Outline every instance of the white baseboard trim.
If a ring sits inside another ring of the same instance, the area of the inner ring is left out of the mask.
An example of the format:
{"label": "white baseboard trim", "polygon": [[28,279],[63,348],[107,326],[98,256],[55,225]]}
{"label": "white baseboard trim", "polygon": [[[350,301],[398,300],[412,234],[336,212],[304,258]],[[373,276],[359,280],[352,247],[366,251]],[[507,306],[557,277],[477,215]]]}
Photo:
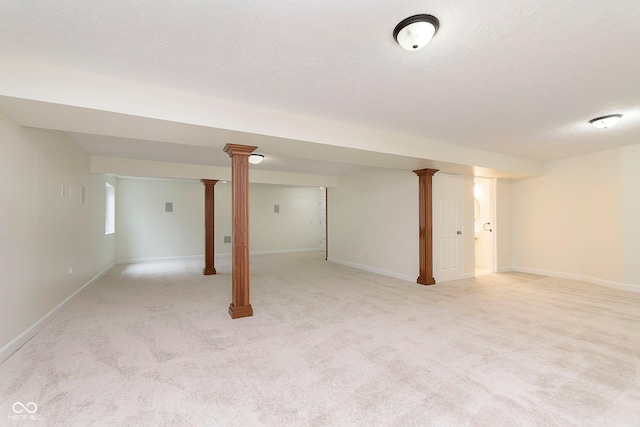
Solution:
{"label": "white baseboard trim", "polygon": [[434,278],[436,282],[436,284],[452,282],[454,281],[468,279],[472,279],[476,277],[475,272],[473,273],[462,273],[462,274],[459,278],[455,278],[444,280],[439,279],[435,277]]}
{"label": "white baseboard trim", "polygon": [[398,279],[415,283],[418,275],[413,276],[395,272],[374,267],[359,264],[335,258],[329,257],[327,260],[331,262],[362,270]]}
{"label": "white baseboard trim", "polygon": [[188,256],[180,256],[164,257],[142,258],[131,259],[121,260],[116,261],[116,264],[120,265],[123,264],[130,264],[152,262],[170,261],[185,260],[189,260],[202,259],[204,262],[204,255],[192,255]]}
{"label": "white baseboard trim", "polygon": [[114,262],[91,279],[62,302],[46,314],[30,327],[3,347],[0,350],[0,363],[2,363],[31,339],[53,319],[90,286],[103,276],[117,264]]}
{"label": "white baseboard trim", "polygon": [[[611,281],[578,274],[552,271],[518,266],[513,266],[504,271],[514,271],[535,274],[554,277],[580,281],[616,289],[634,292],[640,292],[640,286],[636,285],[626,284]],[[500,269],[502,273],[503,269]]]}
{"label": "white baseboard trim", "polygon": [[[130,264],[152,262],[187,260],[194,260],[201,259],[204,263],[204,254],[200,255],[180,256],[162,257],[142,258],[119,260],[115,263],[120,264]],[[289,253],[296,253],[307,252],[322,251],[318,248],[305,248],[301,249],[292,249],[268,251],[258,251],[250,252],[250,255],[284,254]],[[233,255],[230,253],[216,253],[215,257],[227,258]]]}
{"label": "white baseboard trim", "polygon": [[278,254],[295,253],[312,252],[316,252],[321,250],[318,248],[303,248],[301,249],[288,249],[284,250],[264,251],[260,251],[250,252],[251,255],[259,255]]}

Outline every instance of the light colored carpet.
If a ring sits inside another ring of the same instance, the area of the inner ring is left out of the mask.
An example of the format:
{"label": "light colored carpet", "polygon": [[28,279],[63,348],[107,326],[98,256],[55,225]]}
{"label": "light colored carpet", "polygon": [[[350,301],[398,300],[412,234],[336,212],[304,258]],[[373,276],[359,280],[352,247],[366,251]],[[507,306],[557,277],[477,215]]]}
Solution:
{"label": "light colored carpet", "polygon": [[[201,276],[201,263],[183,262],[118,266],[89,289],[25,346],[0,366],[0,424],[70,426],[109,425],[339,426],[356,425],[440,426],[483,425],[640,425],[640,295],[571,281],[517,273],[494,275],[425,287],[329,263],[318,252],[284,255],[265,255],[252,257],[252,301],[255,317],[231,320],[226,312],[231,299],[230,259],[218,260],[218,276]],[[10,419],[14,402],[37,403],[39,421]]]}

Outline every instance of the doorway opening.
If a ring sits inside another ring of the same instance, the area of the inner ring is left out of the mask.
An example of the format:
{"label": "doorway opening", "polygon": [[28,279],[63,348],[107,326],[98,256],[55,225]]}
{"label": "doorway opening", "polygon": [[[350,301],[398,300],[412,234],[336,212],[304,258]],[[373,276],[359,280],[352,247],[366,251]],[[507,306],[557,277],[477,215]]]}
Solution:
{"label": "doorway opening", "polygon": [[496,272],[496,251],[495,238],[496,234],[495,221],[495,179],[476,177],[474,180],[474,239],[475,261],[475,276]]}

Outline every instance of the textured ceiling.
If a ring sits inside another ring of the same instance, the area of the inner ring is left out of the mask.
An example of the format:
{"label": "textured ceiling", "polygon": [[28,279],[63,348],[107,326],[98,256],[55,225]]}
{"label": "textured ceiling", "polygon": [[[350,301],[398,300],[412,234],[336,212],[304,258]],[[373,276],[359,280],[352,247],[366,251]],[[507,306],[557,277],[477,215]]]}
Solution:
{"label": "textured ceiling", "polygon": [[[69,1],[4,0],[0,10],[0,54],[19,57],[190,92],[338,121],[428,138],[442,142],[543,161],[562,158],[640,142],[640,3],[636,0],[552,0],[420,1],[310,0],[159,1],[97,0]],[[442,26],[430,45],[415,53],[402,50],[392,39],[391,33],[398,21],[417,12],[436,15]],[[616,128],[600,131],[587,124],[590,118],[611,113],[623,113],[626,117]]]}

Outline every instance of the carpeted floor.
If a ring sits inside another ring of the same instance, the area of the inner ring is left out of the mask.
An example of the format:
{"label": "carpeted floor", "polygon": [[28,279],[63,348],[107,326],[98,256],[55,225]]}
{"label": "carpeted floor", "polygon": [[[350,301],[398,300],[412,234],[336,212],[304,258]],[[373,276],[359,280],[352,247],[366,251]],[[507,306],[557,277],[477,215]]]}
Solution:
{"label": "carpeted floor", "polygon": [[[252,318],[230,320],[227,311],[231,298],[230,258],[218,260],[216,276],[201,276],[201,263],[177,262],[118,266],[109,272],[0,367],[0,425],[88,426],[93,425],[266,426],[335,425],[461,426],[568,425],[615,426],[640,425],[640,295],[577,282],[519,273],[493,275],[425,287],[329,263],[318,253],[252,256]],[[11,407],[16,402],[37,404],[34,420],[17,418]]]}

